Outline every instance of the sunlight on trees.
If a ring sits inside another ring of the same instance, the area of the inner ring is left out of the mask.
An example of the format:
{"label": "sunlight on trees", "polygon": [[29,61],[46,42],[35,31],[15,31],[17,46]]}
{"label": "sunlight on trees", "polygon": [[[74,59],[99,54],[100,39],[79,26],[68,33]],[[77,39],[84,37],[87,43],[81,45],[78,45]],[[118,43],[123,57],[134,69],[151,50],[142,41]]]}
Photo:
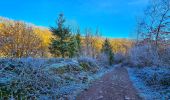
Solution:
{"label": "sunlight on trees", "polygon": [[112,50],[112,47],[108,39],[105,39],[105,40],[102,46],[101,52],[105,55],[106,55],[110,65],[112,65],[114,60],[114,54]]}
{"label": "sunlight on trees", "polygon": [[[76,32],[71,32],[71,29],[63,25],[65,21],[63,15],[60,15],[58,20],[57,23],[57,27],[51,27],[51,30],[26,23],[17,21],[15,21],[5,18],[0,18],[0,48],[0,56],[3,57],[30,57],[28,56],[35,57],[77,57],[86,56],[90,57],[95,58],[99,55],[100,55],[102,47],[104,40],[105,39],[101,37],[101,34],[97,28],[96,32],[92,32],[92,30],[88,29],[86,29],[85,34],[85,36],[80,35],[83,34],[78,28]],[[121,53],[126,54],[128,50],[131,46],[133,42],[131,40],[123,39],[110,39],[110,43],[112,47],[113,52],[116,53]]]}
{"label": "sunlight on trees", "polygon": [[41,57],[49,57],[50,56],[49,49],[49,44],[52,42],[50,41],[52,37],[52,33],[47,29],[43,28],[34,28],[34,31],[37,36],[38,34],[38,38],[39,37],[41,41],[41,46],[40,44],[41,51],[38,52],[42,52],[40,54]]}
{"label": "sunlight on trees", "polygon": [[34,56],[38,55],[38,52],[40,48],[39,46],[41,42],[41,41],[35,33],[34,35],[33,28],[31,27],[26,25],[25,23],[21,22],[15,22],[12,24],[4,24],[1,30],[0,31],[0,40],[2,41],[1,44],[1,51],[5,56],[14,57],[23,57]]}

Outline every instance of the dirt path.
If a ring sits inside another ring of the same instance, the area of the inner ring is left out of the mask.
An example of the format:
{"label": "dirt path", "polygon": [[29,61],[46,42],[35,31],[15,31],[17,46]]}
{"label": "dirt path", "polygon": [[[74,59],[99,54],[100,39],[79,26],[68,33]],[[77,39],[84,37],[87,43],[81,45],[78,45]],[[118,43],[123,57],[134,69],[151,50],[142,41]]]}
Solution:
{"label": "dirt path", "polygon": [[88,90],[81,93],[77,98],[77,100],[142,100],[138,95],[137,91],[135,89],[132,84],[132,83],[129,78],[128,73],[126,69],[122,67],[117,67],[112,71],[110,72],[105,75],[99,80],[98,80],[92,84],[92,85]]}

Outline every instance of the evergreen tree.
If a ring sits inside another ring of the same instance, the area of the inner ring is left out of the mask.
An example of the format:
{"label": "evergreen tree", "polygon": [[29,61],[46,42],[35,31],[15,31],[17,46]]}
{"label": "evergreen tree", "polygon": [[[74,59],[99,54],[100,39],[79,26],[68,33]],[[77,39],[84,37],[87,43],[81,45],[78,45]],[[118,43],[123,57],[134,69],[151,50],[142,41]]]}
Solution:
{"label": "evergreen tree", "polygon": [[104,45],[103,43],[101,52],[105,54],[108,58],[110,66],[111,64],[112,66],[114,59],[114,54],[112,50],[112,47],[108,39],[107,38],[104,42]]}
{"label": "evergreen tree", "polygon": [[49,48],[50,48],[50,52],[56,57],[58,56],[62,56],[63,58],[67,55],[69,51],[68,48],[70,43],[70,39],[71,35],[70,30],[68,27],[64,27],[64,21],[65,23],[64,15],[62,14],[60,14],[58,19],[57,21],[57,25],[59,26],[55,27],[51,27],[50,29],[53,34],[52,42]]}
{"label": "evergreen tree", "polygon": [[79,58],[81,51],[81,37],[80,30],[78,28],[76,36],[74,37],[76,37],[77,45],[78,53],[77,51],[77,55]]}
{"label": "evergreen tree", "polygon": [[72,36],[70,40],[70,43],[68,49],[69,47],[69,57],[72,58],[76,56],[78,52],[78,44],[75,36]]}

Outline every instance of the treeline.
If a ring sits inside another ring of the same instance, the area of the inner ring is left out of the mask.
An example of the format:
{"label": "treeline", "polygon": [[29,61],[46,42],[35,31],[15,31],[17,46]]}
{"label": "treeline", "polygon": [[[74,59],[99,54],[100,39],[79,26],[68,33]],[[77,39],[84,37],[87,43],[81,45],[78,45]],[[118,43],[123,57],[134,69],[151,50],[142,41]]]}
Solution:
{"label": "treeline", "polygon": [[[12,57],[16,58],[27,57],[61,57],[66,58],[71,57],[69,58],[75,57],[86,56],[96,58],[102,53],[102,50],[105,39],[99,34],[101,34],[97,29],[96,32],[92,32],[92,30],[88,29],[87,28],[83,34],[78,28],[76,32],[72,32],[72,28],[71,30],[70,27],[64,25],[65,21],[66,21],[63,14],[60,14],[56,22],[56,26],[52,27],[49,28],[49,29],[41,27],[37,27],[37,26],[20,21],[15,21],[5,18],[0,17],[0,56],[3,57]],[[113,53],[117,53],[122,52],[120,53],[126,54],[128,50],[131,46],[133,42],[129,40],[125,39],[107,39],[110,43],[111,48]]]}

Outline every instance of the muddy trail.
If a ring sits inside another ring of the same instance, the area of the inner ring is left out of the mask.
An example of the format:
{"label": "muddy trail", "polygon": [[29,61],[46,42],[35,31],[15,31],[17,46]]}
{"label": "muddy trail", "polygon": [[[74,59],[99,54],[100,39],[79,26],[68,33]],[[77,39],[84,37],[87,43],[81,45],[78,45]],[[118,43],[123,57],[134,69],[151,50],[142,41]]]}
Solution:
{"label": "muddy trail", "polygon": [[106,74],[100,79],[94,82],[90,87],[90,88],[85,91],[84,91],[78,95],[77,100],[141,100],[143,99],[139,97],[138,93],[132,84],[132,83],[129,78],[128,73],[126,69],[127,68],[119,67],[121,66],[116,66],[112,71]]}

